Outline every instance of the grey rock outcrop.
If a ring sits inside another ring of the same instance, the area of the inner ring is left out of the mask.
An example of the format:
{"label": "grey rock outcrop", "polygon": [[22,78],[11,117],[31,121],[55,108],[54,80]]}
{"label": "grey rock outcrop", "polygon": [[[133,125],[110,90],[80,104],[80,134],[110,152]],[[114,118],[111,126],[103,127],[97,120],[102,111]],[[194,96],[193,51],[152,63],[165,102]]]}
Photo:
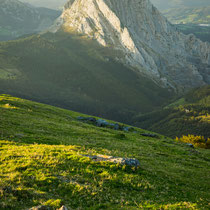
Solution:
{"label": "grey rock outcrop", "polygon": [[139,135],[147,137],[158,138],[158,135],[156,134],[146,133],[142,133]]}
{"label": "grey rock outcrop", "polygon": [[103,46],[115,49],[115,59],[130,67],[135,71],[147,76],[162,86],[179,90],[188,89],[206,84],[210,84],[210,44],[201,42],[192,35],[184,35],[173,25],[151,4],[149,0],[69,0],[65,6],[62,14],[57,20],[54,25],[50,28],[51,32],[56,32],[61,28],[67,31],[77,32],[82,34],[86,34],[89,38],[94,39]]}
{"label": "grey rock outcrop", "polygon": [[132,167],[136,167],[136,168],[140,166],[140,161],[135,158],[123,158],[110,156],[102,155],[93,155],[95,156],[87,155],[81,155],[87,157],[88,157],[94,161],[105,161],[114,163],[122,165],[126,165]]}
{"label": "grey rock outcrop", "polygon": [[84,117],[80,116],[76,118],[78,119],[77,120],[87,123],[93,124],[94,125],[98,127],[104,127],[116,130],[119,130],[127,132],[134,131],[134,129],[135,128],[126,126],[122,125],[117,124],[119,123],[112,124],[114,123],[110,123],[103,119],[98,119],[91,117]]}

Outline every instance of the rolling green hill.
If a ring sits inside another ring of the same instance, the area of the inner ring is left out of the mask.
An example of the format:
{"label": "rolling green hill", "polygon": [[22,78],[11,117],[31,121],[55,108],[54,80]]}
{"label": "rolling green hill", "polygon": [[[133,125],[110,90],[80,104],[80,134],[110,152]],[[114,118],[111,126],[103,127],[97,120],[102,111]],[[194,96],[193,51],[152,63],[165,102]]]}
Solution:
{"label": "rolling green hill", "polygon": [[[102,127],[98,127],[77,120],[78,116],[85,116],[78,113],[1,94],[0,99],[0,209],[25,209],[39,205],[44,205],[55,209],[63,205],[73,209],[200,209],[208,209],[210,201],[209,178],[210,171],[209,150],[191,148],[185,144],[176,142],[158,134],[153,137],[141,136],[149,132],[135,127],[133,132],[125,132]],[[109,155],[117,157],[125,157],[136,158],[140,161],[140,165],[137,169],[103,161],[94,161],[82,155],[96,155],[94,154]]]}
{"label": "rolling green hill", "polygon": [[210,42],[210,1],[206,0],[199,1],[195,0],[169,0],[171,1],[165,0],[152,0],[152,2],[162,13],[171,23],[176,24],[177,28],[182,32],[185,34],[193,34],[198,38],[205,42],[206,41]]}
{"label": "rolling green hill", "polygon": [[162,11],[163,10],[174,8],[180,8],[187,7],[191,8],[202,7],[210,6],[210,4],[209,0],[198,0],[200,1],[196,0],[151,0],[151,1],[158,9]]}
{"label": "rolling green hill", "polygon": [[89,40],[85,37],[66,34],[61,32],[56,34],[48,33],[37,36],[33,36],[18,40],[0,43],[0,93],[7,93],[12,94],[37,101],[46,103],[93,115],[102,116],[120,121],[129,122],[132,116],[140,112],[148,112],[166,103],[174,94],[163,88],[161,88],[152,81],[138,74],[133,70],[115,61],[111,58],[114,53],[118,53],[111,48],[107,49],[100,46],[93,41]]}
{"label": "rolling green hill", "polygon": [[163,11],[163,13],[167,18],[169,21],[175,24],[181,24],[179,23],[188,24],[210,24],[210,6],[204,6],[206,7],[196,8],[187,7],[181,8],[174,8],[166,10]]}
{"label": "rolling green hill", "polygon": [[173,137],[191,134],[204,136],[210,138],[210,86],[205,86],[192,91],[182,98],[172,104],[168,106],[163,109],[152,112],[149,114],[141,115],[137,116],[134,120],[134,124],[143,128],[155,131],[163,134],[167,136]]}

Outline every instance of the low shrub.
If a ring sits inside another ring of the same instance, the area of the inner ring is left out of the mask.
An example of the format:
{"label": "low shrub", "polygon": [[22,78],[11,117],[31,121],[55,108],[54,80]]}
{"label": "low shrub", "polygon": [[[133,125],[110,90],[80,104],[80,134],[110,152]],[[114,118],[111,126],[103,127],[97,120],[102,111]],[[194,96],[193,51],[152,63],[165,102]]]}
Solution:
{"label": "low shrub", "polygon": [[184,135],[181,137],[180,138],[176,137],[176,141],[178,141],[186,143],[190,143],[194,145],[196,147],[208,149],[210,149],[210,138],[205,139],[204,136],[200,136],[192,135],[189,134],[188,136],[184,136]]}

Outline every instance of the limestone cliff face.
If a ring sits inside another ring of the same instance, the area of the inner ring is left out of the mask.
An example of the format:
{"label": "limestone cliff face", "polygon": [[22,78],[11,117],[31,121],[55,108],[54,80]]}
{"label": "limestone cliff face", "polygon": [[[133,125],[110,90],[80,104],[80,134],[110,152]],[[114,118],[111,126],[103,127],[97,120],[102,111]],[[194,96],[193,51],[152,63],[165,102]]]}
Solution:
{"label": "limestone cliff face", "polygon": [[177,89],[184,88],[186,89],[202,85],[206,83],[210,84],[210,44],[201,42],[192,35],[187,36],[179,32],[176,27],[170,24],[165,17],[161,15],[157,9],[151,4],[149,0],[69,0],[65,6],[62,14],[51,29],[54,33],[61,28],[66,28],[73,31],[87,35],[98,42],[103,46],[110,47],[120,52],[116,59],[133,68],[132,69],[148,76],[160,84],[166,87],[171,87]]}

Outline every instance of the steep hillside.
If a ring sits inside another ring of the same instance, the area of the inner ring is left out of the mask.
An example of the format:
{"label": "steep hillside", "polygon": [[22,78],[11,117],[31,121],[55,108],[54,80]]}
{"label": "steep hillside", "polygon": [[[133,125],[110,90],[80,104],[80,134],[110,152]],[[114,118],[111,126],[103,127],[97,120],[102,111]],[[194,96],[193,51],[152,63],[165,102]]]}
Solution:
{"label": "steep hillside", "polygon": [[161,110],[156,111],[149,114],[137,116],[134,120],[134,124],[143,128],[155,131],[171,137],[173,137],[191,134],[205,136],[206,138],[210,136],[210,86],[206,86],[192,91],[182,98],[170,105]]}
{"label": "steep hillside", "polygon": [[163,13],[171,23],[178,24],[182,23],[185,24],[190,24],[188,23],[195,24],[210,24],[210,6],[204,6],[206,7],[187,8],[189,7],[181,8],[174,8],[166,10],[163,11]]}
{"label": "steep hillside", "polygon": [[[148,132],[134,127],[134,132],[125,132],[103,127],[99,127],[76,120],[81,114],[5,95],[0,95],[0,102],[0,197],[0,209],[24,209],[39,205],[44,205],[55,209],[63,205],[71,209],[198,209],[209,209],[210,195],[209,185],[210,179],[209,150],[191,148],[185,144],[179,143],[157,134],[152,137],[142,136]],[[140,167],[136,168],[104,161],[95,161],[83,155],[98,155],[135,158],[140,161]]]}
{"label": "steep hillside", "polygon": [[0,0],[0,41],[12,39],[16,38],[25,34],[37,33],[38,32],[47,29],[54,21],[60,14],[60,12],[58,11],[45,8],[36,8],[28,4],[23,3],[17,0]]}
{"label": "steep hillside", "polygon": [[19,96],[67,108],[73,110],[96,115],[125,122],[129,122],[134,114],[141,112],[145,113],[151,111],[167,102],[170,97],[174,95],[174,93],[160,87],[151,80],[139,75],[134,71],[127,67],[113,60],[113,54],[117,53],[111,49],[101,47],[96,43],[84,37],[67,33],[60,33],[54,34],[48,33],[41,36],[34,36],[15,41],[0,43],[0,92],[13,94]]}

